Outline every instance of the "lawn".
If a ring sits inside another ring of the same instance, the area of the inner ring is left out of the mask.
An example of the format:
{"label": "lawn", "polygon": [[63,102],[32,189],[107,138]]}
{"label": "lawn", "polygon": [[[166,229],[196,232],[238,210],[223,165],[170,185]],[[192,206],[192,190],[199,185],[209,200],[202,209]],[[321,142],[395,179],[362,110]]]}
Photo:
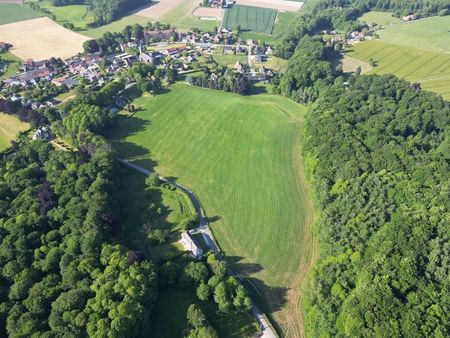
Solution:
{"label": "lawn", "polygon": [[0,25],[26,20],[37,18],[44,16],[38,12],[33,10],[29,7],[25,5],[11,4],[0,4]]}
{"label": "lawn", "polygon": [[362,15],[358,20],[359,21],[363,23],[371,24],[372,23],[376,23],[377,25],[386,26],[394,25],[402,23],[402,22],[399,18],[393,17],[391,12],[385,12],[371,11]]}
{"label": "lawn", "polygon": [[217,313],[217,306],[212,301],[204,302],[199,301],[194,291],[188,288],[172,287],[164,287],[158,294],[158,298],[154,306],[152,317],[152,336],[160,338],[180,338],[184,337],[183,330],[187,328],[187,322],[186,315],[189,305],[194,304],[199,305],[206,317],[208,322],[215,328],[220,337],[228,338],[237,337],[251,337],[256,332],[257,328],[255,321],[250,315],[225,315]]}
{"label": "lawn", "polygon": [[7,64],[6,72],[1,75],[0,76],[0,80],[5,79],[11,76],[18,71],[18,68],[21,68],[22,64],[22,60],[15,56],[9,52],[5,52],[0,54],[0,61],[1,59],[0,65],[2,62]]}
{"label": "lawn", "polygon": [[28,123],[24,123],[14,116],[8,115],[0,112],[0,151],[4,150],[10,146],[10,142],[16,137],[19,132],[28,130],[30,127]]}
{"label": "lawn", "polygon": [[271,34],[273,30],[274,25],[277,14],[276,10],[255,7],[235,5],[230,9],[226,9],[223,20],[223,26],[232,30],[235,27],[240,26],[241,30],[246,31],[250,31]]}
{"label": "lawn", "polygon": [[384,74],[391,73],[413,82],[420,82],[423,89],[429,90],[439,93],[446,99],[450,99],[450,53],[444,53],[434,52],[392,44],[381,40],[374,40],[360,43],[354,45],[349,53],[350,56],[366,62],[371,58],[378,64],[367,74]]}
{"label": "lawn", "polygon": [[240,54],[236,55],[225,54],[227,55],[213,55],[213,59],[217,62],[217,64],[224,66],[234,66],[238,60],[241,63],[246,63],[248,57],[244,54]]}
{"label": "lawn", "polygon": [[403,46],[421,49],[428,51],[433,51],[450,52],[450,16],[443,17],[434,17],[426,18],[407,23],[396,25],[377,32],[384,41]]}
{"label": "lawn", "polygon": [[263,94],[245,97],[223,92],[177,84],[171,87],[168,93],[154,97],[144,96],[135,100],[134,105],[140,110],[131,117],[122,116],[109,136],[119,154],[150,169],[154,167],[161,175],[173,177],[194,191],[201,201],[219,244],[226,254],[229,261],[238,272],[248,276],[264,295],[270,310],[281,325],[300,325],[297,292],[312,258],[313,245],[311,229],[313,216],[311,203],[303,176],[302,158],[300,154],[301,124],[304,108],[285,98]]}

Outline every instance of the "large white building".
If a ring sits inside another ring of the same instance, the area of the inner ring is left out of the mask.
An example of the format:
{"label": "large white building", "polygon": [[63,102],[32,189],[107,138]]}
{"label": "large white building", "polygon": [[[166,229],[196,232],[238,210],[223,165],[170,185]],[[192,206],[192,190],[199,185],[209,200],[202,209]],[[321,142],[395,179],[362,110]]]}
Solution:
{"label": "large white building", "polygon": [[182,237],[181,241],[186,250],[191,252],[194,258],[196,259],[200,258],[203,254],[203,250],[200,247],[196,242],[189,232],[183,232],[181,236]]}

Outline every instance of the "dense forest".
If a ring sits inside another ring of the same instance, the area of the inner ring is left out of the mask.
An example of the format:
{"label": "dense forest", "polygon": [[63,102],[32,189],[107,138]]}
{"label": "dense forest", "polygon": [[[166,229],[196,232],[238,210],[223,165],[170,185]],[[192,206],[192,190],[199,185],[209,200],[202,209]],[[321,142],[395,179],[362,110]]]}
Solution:
{"label": "dense forest", "polygon": [[308,335],[315,337],[337,336],[360,337],[384,336],[445,337],[450,334],[450,258],[449,220],[450,214],[450,155],[450,105],[437,95],[420,90],[420,86],[410,84],[393,76],[362,76],[357,73],[349,78],[337,63],[340,48],[322,43],[321,34],[322,29],[338,29],[344,32],[363,27],[356,20],[362,13],[372,9],[393,11],[397,14],[442,15],[449,6],[448,1],[352,1],[325,0],[316,2],[309,13],[300,17],[296,27],[285,37],[279,52],[282,57],[290,58],[288,70],[280,79],[276,91],[297,101],[310,103],[305,126],[305,160],[314,189],[316,204],[320,211],[318,226],[320,257],[310,279],[304,303]]}

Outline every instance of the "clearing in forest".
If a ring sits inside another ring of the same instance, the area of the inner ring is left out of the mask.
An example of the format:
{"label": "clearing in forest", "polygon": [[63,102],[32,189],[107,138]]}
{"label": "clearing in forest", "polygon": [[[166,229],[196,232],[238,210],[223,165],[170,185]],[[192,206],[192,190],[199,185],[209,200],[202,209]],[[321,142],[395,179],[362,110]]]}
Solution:
{"label": "clearing in forest", "polygon": [[277,14],[277,10],[255,7],[234,5],[232,8],[225,10],[223,21],[223,26],[229,29],[233,29],[238,26],[244,31],[250,31],[271,34],[273,30],[274,25]]}
{"label": "clearing in forest", "polygon": [[202,204],[218,242],[234,269],[247,278],[246,283],[254,297],[261,295],[260,299],[268,310],[288,336],[299,336],[302,328],[301,312],[299,307],[300,286],[314,256],[314,243],[311,230],[313,217],[313,210],[303,174],[303,167],[300,148],[303,107],[283,97],[263,94],[252,96],[244,96],[180,84],[171,85],[168,93],[153,97],[145,95],[132,102],[139,110],[131,117],[122,115],[110,136],[120,156],[168,177],[172,177],[194,191]]}
{"label": "clearing in forest", "polygon": [[414,82],[420,82],[423,89],[435,92],[442,95],[445,99],[450,99],[450,53],[444,53],[434,52],[388,43],[381,40],[373,40],[354,44],[347,53],[352,57],[367,62],[372,59],[376,65],[368,74],[394,74],[401,78]]}
{"label": "clearing in forest", "polygon": [[28,130],[31,126],[27,123],[22,122],[16,117],[11,115],[0,113],[0,152],[7,148],[11,145],[11,141],[16,137],[19,132]]}
{"label": "clearing in forest", "polygon": [[48,59],[52,57],[59,57],[64,59],[75,55],[83,50],[82,45],[88,38],[84,36],[66,29],[45,16],[44,18],[40,18],[13,23],[0,26],[0,41],[4,41],[14,45],[9,51],[16,56],[24,60],[28,59],[39,60]]}

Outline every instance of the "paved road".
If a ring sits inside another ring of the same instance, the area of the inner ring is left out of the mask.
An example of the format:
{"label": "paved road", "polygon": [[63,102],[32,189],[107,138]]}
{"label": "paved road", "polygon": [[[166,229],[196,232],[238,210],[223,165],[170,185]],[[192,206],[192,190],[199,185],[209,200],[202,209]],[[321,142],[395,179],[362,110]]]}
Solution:
{"label": "paved road", "polygon": [[[190,189],[164,177],[159,176],[160,180],[173,185],[183,191],[190,199],[193,205],[197,215],[199,223],[199,227],[196,230],[201,233],[203,238],[210,249],[212,251],[217,255],[218,259],[224,259],[223,255],[220,251],[206,220],[199,201],[195,195]],[[252,302],[252,312],[260,327],[262,334],[258,337],[269,338],[278,338],[278,336],[272,328],[263,312]],[[151,174],[151,171],[119,158],[118,161],[126,166],[135,170],[147,176]],[[229,274],[233,276],[241,283],[242,283],[241,279],[233,270],[229,269]]]}

